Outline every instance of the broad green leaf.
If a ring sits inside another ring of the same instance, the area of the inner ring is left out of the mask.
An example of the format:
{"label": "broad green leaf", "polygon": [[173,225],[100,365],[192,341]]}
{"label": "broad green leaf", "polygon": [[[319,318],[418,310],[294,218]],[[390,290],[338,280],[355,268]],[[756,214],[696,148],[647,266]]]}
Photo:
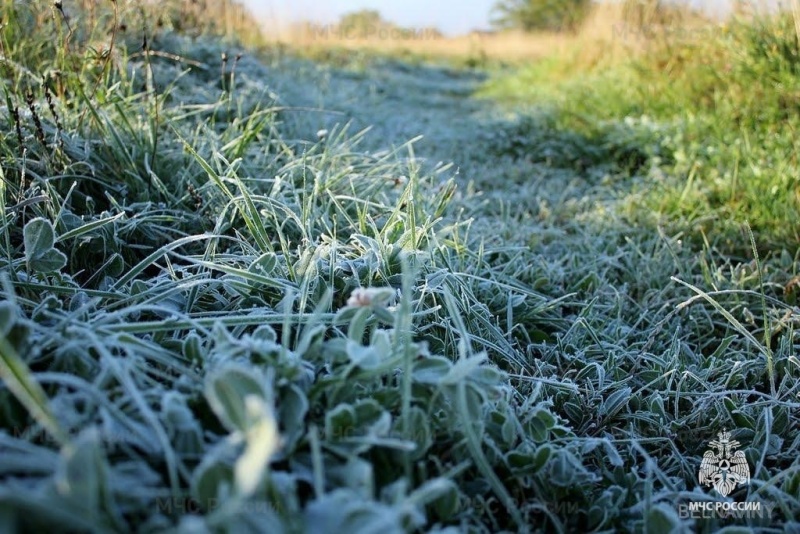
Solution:
{"label": "broad green leaf", "polygon": [[414,504],[421,507],[433,504],[441,516],[448,517],[453,515],[457,512],[459,502],[458,489],[453,481],[443,478],[436,478],[427,481],[409,495],[408,500]]}
{"label": "broad green leaf", "polygon": [[543,444],[538,446],[531,462],[531,467],[537,472],[542,469],[549,460],[552,455],[553,449],[549,444]]}
{"label": "broad green leaf", "polygon": [[441,383],[442,379],[447,375],[453,365],[451,361],[445,358],[433,356],[418,361],[414,363],[414,367],[412,374],[414,381],[423,384],[437,385]]}
{"label": "broad green leaf", "polygon": [[535,417],[541,421],[548,430],[554,428],[556,424],[556,419],[548,409],[540,406],[535,412]]}
{"label": "broad green leaf", "polygon": [[451,385],[456,384],[464,380],[480,367],[487,359],[486,353],[481,353],[474,356],[456,361],[452,368],[448,372],[441,380],[441,384],[446,385]]}
{"label": "broad green leaf", "polygon": [[574,484],[577,472],[581,467],[578,459],[571,453],[565,450],[557,450],[549,464],[550,466],[548,479],[554,484],[561,487],[568,487]]}
{"label": "broad green leaf", "polygon": [[607,460],[612,466],[617,467],[623,466],[624,462],[622,458],[617,449],[613,443],[607,440],[602,441],[604,447]]}
{"label": "broad green leaf", "polygon": [[604,417],[612,417],[626,405],[630,398],[632,391],[630,387],[626,387],[609,395],[604,404]]}
{"label": "broad green leaf", "polygon": [[278,260],[275,253],[268,252],[263,254],[258,258],[249,266],[248,270],[253,273],[263,276],[270,276],[278,264]]}
{"label": "broad green leaf", "polygon": [[33,271],[43,273],[58,272],[67,264],[67,257],[61,252],[55,249],[51,249],[38,256],[29,260],[28,261],[28,268]]}
{"label": "broad green leaf", "polygon": [[[396,419],[394,425],[395,435],[404,437],[415,442],[417,446],[413,454],[413,459],[418,459],[424,456],[433,444],[433,438],[428,415],[423,410],[416,406],[412,406],[403,417]],[[406,430],[405,436],[401,431],[405,428]]]}
{"label": "broad green leaf", "polygon": [[226,428],[232,432],[236,431],[245,432],[249,429],[250,421],[246,410],[245,398],[250,395],[255,395],[263,399],[265,395],[264,388],[257,378],[258,375],[243,367],[231,365],[215,373],[206,380],[205,395],[212,409]]}
{"label": "broad green leaf", "polygon": [[182,353],[190,362],[199,363],[203,361],[203,353],[201,349],[202,341],[199,335],[194,331],[188,334],[182,343]]}
{"label": "broad green leaf", "polygon": [[547,441],[549,436],[549,429],[546,423],[542,419],[535,417],[528,422],[527,427],[530,436],[535,442],[540,443]]}
{"label": "broad green leaf", "polygon": [[358,343],[348,339],[347,344],[347,352],[350,362],[363,369],[374,369],[380,366],[381,362],[381,357],[373,346],[363,346]]}
{"label": "broad green leaf", "polygon": [[278,414],[284,431],[285,447],[291,447],[294,441],[300,437],[306,428],[305,418],[309,408],[308,400],[304,392],[294,384],[290,384],[281,388],[278,400]]}
{"label": "broad green leaf", "polygon": [[23,231],[24,237],[25,259],[30,262],[31,259],[39,258],[49,251],[52,250],[55,242],[55,234],[53,226],[48,220],[41,218],[35,218],[26,224]]}
{"label": "broad green leaf", "polygon": [[356,413],[352,406],[348,404],[341,404],[326,413],[325,418],[325,439],[331,441],[338,441],[344,439],[353,435],[356,428]]}
{"label": "broad green leaf", "polygon": [[228,498],[233,488],[234,479],[232,463],[214,454],[205,456],[203,460],[193,473],[191,481],[191,494],[195,501],[204,509],[215,507],[220,503],[220,498]]}
{"label": "broad green leaf", "polygon": [[277,343],[278,338],[276,333],[273,327],[269,325],[261,325],[252,333],[252,338],[260,341],[273,343]]}
{"label": "broad green leaf", "polygon": [[67,258],[63,253],[53,248],[55,240],[55,234],[53,226],[47,219],[37,218],[28,222],[23,230],[25,255],[27,267],[33,271],[42,273],[57,272],[67,264]]}
{"label": "broad green leaf", "polygon": [[681,527],[681,522],[676,510],[672,507],[662,503],[654,504],[646,513],[645,520],[645,531],[655,533],[666,532],[675,532]]}

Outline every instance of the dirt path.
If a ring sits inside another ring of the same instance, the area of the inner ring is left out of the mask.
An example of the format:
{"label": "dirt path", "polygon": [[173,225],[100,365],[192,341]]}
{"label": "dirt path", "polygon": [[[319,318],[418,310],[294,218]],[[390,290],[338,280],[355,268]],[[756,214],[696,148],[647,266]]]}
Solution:
{"label": "dirt path", "polygon": [[472,148],[468,141],[479,133],[480,123],[495,110],[491,102],[478,100],[470,97],[485,79],[484,74],[426,66],[413,66],[389,61],[374,64],[357,71],[347,71],[326,67],[311,68],[303,72],[309,86],[317,89],[300,94],[290,90],[288,101],[290,105],[317,107],[327,111],[314,114],[303,113],[300,126],[314,132],[351,122],[353,132],[370,126],[372,132],[364,139],[363,148],[375,151],[399,146],[420,135],[425,136],[414,145],[416,155],[427,160],[460,162],[469,156]]}

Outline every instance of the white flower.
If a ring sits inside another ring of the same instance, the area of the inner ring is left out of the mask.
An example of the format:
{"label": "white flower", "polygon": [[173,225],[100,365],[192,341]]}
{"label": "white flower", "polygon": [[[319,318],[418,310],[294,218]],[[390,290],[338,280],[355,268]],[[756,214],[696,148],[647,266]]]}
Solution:
{"label": "white flower", "polygon": [[346,304],[347,306],[360,307],[366,307],[374,305],[379,306],[385,306],[391,298],[395,296],[395,291],[390,288],[357,288],[352,293]]}

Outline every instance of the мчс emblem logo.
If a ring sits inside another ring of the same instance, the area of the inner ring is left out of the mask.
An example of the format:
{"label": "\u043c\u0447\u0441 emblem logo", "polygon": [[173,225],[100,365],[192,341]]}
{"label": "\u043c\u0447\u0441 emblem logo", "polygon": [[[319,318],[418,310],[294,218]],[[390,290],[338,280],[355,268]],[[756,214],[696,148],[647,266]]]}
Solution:
{"label": "\u043c\u0447\u0441 emblem logo", "polygon": [[717,435],[720,440],[712,440],[709,444],[712,449],[716,449],[716,453],[711,450],[705,452],[699,471],[699,482],[704,485],[713,487],[724,497],[731,493],[737,486],[749,484],[750,480],[750,470],[743,451],[734,451],[742,445],[737,440],[731,440],[731,434],[725,430]]}

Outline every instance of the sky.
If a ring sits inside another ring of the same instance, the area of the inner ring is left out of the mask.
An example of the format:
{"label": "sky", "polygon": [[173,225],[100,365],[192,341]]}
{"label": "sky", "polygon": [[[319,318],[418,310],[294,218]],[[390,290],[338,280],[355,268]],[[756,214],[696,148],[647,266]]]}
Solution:
{"label": "sky", "polygon": [[[449,36],[466,33],[474,29],[490,29],[490,11],[497,0],[471,0],[467,2],[456,0],[326,0],[322,2],[310,0],[240,0],[246,5],[259,17],[269,21],[279,27],[295,21],[306,20],[322,23],[335,23],[342,14],[364,9],[378,9],[384,19],[404,27],[415,28],[436,27]],[[689,0],[691,4],[716,12],[724,11],[734,0]],[[777,0],[765,0],[773,3]]]}
{"label": "sky", "polygon": [[490,10],[497,0],[471,0],[467,2],[455,0],[329,0],[323,2],[308,0],[242,0],[258,17],[265,17],[269,20],[284,23],[302,19],[325,23],[335,23],[342,14],[367,8],[379,10],[383,18],[403,27],[420,28],[435,26],[446,34],[453,35],[465,33],[473,29],[489,29]]}

